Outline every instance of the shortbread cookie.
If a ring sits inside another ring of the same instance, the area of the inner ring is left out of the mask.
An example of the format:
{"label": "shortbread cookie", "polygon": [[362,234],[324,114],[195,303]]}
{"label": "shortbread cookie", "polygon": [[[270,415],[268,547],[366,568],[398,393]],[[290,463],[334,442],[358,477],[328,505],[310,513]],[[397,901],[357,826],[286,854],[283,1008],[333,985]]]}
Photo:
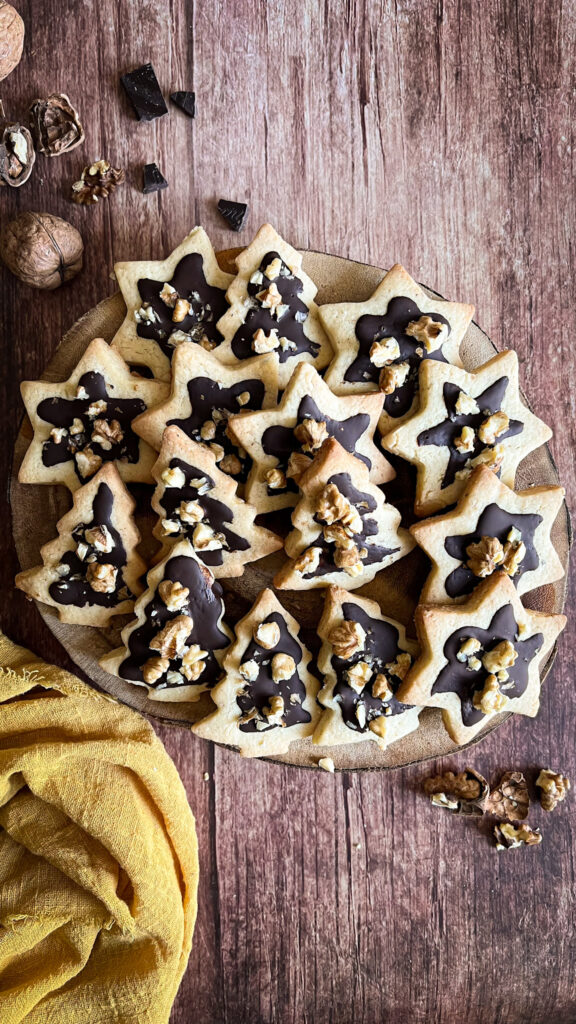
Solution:
{"label": "shortbread cookie", "polygon": [[221,586],[217,583],[209,569],[201,563],[188,540],[180,540],[166,557],[148,573],[146,590],[136,602],[134,610],[136,617],[122,632],[123,646],[103,657],[99,663],[105,671],[147,689],[150,700],[170,702],[194,701],[220,679],[223,656],[232,638],[229,628],[223,621],[224,609]]}
{"label": "shortbread cookie", "polygon": [[422,654],[408,674],[398,694],[398,699],[420,706],[438,707],[442,709],[444,724],[452,739],[459,744],[467,743],[495,716],[502,712],[511,712],[534,717],[539,709],[540,685],[539,672],[566,622],[565,616],[540,613],[526,610],[511,579],[504,572],[499,572],[482,582],[465,604],[445,606],[419,604],[414,615]]}
{"label": "shortbread cookie", "polygon": [[382,405],[382,397],[376,393],[336,397],[312,366],[302,362],[296,368],[278,406],[264,411],[231,418],[230,426],[239,442],[255,462],[247,483],[246,498],[262,513],[295,505],[298,500],[298,481],[314,454],[328,437],[335,437],[346,450],[367,465],[372,483],[382,483],[394,478],[394,470],[375,445],[373,439]]}
{"label": "shortbread cookie", "polygon": [[405,420],[417,407],[418,371],[421,360],[430,359],[462,366],[459,355],[460,345],[474,312],[474,306],[429,298],[401,265],[396,264],[386,275],[372,296],[363,303],[339,303],[323,305],[319,309],[320,318],[328,334],[335,354],[324,378],[337,395],[380,389],[385,396],[380,425],[381,432],[386,433]]}
{"label": "shortbread cookie", "polygon": [[323,444],[299,482],[302,497],[292,514],[293,531],[286,538],[285,547],[290,559],[275,576],[274,585],[279,589],[309,589],[337,584],[346,589],[355,589],[372,580],[377,572],[408,554],[415,545],[408,531],[400,528],[400,512],[387,502],[381,489],[370,482],[368,469],[364,463],[348,452],[332,437]]}
{"label": "shortbread cookie", "polygon": [[253,241],[236,259],[238,271],[226,294],[230,307],[216,325],[225,339],[218,349],[218,356],[223,362],[234,363],[248,359],[258,354],[275,351],[279,358],[279,378],[282,389],[286,386],[296,365],[304,361],[312,364],[319,370],[325,367],[331,359],[332,349],[318,316],[318,308],[313,300],[318,289],[302,268],[302,256],[279,236],[269,223],[261,227]]}
{"label": "shortbread cookie", "polygon": [[432,561],[432,569],[422,591],[421,601],[428,603],[463,602],[481,581],[495,571],[502,570],[511,578],[520,595],[560,579],[565,573],[551,541],[551,530],[564,498],[564,490],[560,487],[535,487],[516,493],[503,484],[487,466],[478,466],[473,472],[455,509],[445,514],[413,525],[410,532]]}
{"label": "shortbread cookie", "polygon": [[202,737],[238,747],[243,756],[260,756],[285,753],[292,742],[312,735],[321,712],[316,701],[319,688],[318,680],[307,670],[312,655],[298,638],[299,624],[281,605],[270,589],[261,592],[251,610],[236,626],[236,640],[224,659],[225,678],[210,693],[217,706],[217,711],[193,726],[193,731]]}
{"label": "shortbread cookie", "polygon": [[113,463],[106,463],[89,482],[75,491],[72,509],[57,522],[58,537],[41,548],[42,565],[20,573],[16,576],[15,585],[32,598],[55,608],[61,622],[104,627],[113,615],[132,613],[135,598],[143,589],[140,579],[147,567],[135,549],[141,538],[133,519],[134,502]]}
{"label": "shortbread cookie", "polygon": [[94,475],[105,462],[115,462],[124,482],[152,483],[151,469],[157,454],[133,432],[133,420],[164,399],[167,393],[167,386],[161,382],[135,378],[122,358],[103,340],[99,338],[92,341],[67,381],[60,384],[42,381],[28,381],[21,384],[22,396],[34,430],[34,436],[20,469],[19,478],[20,483],[62,484],[74,491]]}
{"label": "shortbread cookie", "polygon": [[170,382],[172,356],[182,343],[195,342],[209,350],[214,349],[222,339],[215,325],[227,308],[225,293],[234,277],[219,269],[211,243],[202,227],[196,227],[165,261],[122,262],[115,264],[115,274],[127,308],[126,318],[113,339],[112,346],[131,366],[148,368],[156,378]]}
{"label": "shortbread cookie", "polygon": [[283,540],[272,532],[254,524],[256,510],[236,495],[237,485],[231,477],[218,469],[213,451],[187,437],[178,427],[170,426],[164,432],[160,454],[152,471],[157,485],[151,504],[159,518],[153,534],[164,543],[161,558],[175,542],[185,537],[189,539],[200,560],[209,567],[216,578],[241,576],[247,563],[255,561],[283,547]]}
{"label": "shortbread cookie", "polygon": [[245,481],[252,462],[231,433],[229,425],[230,417],[245,410],[260,410],[275,406],[278,394],[277,357],[273,354],[257,357],[235,367],[223,366],[214,355],[196,346],[186,345],[178,349],[172,363],[173,376],[170,396],[160,405],[137,419],[133,428],[146,442],[159,451],[164,430],[168,425],[176,425],[190,438],[208,447],[214,454],[219,468],[239,482]]}
{"label": "shortbread cookie", "polygon": [[330,587],[326,594],[324,609],[318,628],[323,643],[318,660],[319,669],[324,676],[324,685],[318,697],[324,709],[314,735],[314,744],[333,745],[375,740],[382,749],[416,729],[421,709],[400,702],[396,694],[417,653],[417,645],[406,638],[404,626],[384,616],[375,601],[358,596],[338,587]]}
{"label": "shortbread cookie", "polygon": [[420,410],[397,429],[383,436],[383,447],[417,466],[417,476],[415,510],[418,515],[429,515],[457,501],[464,489],[472,471],[477,465],[485,465],[499,476],[506,485],[513,488],[518,464],[531,452],[547,441],[552,435],[550,428],[528,410],[520,399],[518,380],[518,359],[513,351],[504,351],[472,373],[448,364],[425,360],[420,366]]}

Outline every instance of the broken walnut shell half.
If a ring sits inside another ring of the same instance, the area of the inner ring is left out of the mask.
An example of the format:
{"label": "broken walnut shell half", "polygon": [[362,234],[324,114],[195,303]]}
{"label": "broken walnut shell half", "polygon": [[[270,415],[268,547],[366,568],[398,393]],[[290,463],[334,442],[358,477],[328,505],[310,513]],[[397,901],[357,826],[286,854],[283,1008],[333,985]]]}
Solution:
{"label": "broken walnut shell half", "polygon": [[38,152],[49,157],[54,157],[69,152],[81,144],[85,138],[84,131],[78,113],[71,103],[69,97],[65,94],[54,93],[43,99],[39,98],[34,101],[30,108],[30,125],[35,139]]}
{"label": "broken walnut shell half", "polygon": [[425,792],[435,806],[439,806],[458,814],[478,816],[483,815],[490,790],[487,780],[474,769],[469,767],[458,773],[448,771],[443,774],[431,777],[425,780],[423,786]]}
{"label": "broken walnut shell half", "polygon": [[30,176],[36,157],[32,136],[28,128],[16,122],[10,123],[3,122],[1,130],[0,149],[0,186],[6,185],[13,188],[23,186]]}

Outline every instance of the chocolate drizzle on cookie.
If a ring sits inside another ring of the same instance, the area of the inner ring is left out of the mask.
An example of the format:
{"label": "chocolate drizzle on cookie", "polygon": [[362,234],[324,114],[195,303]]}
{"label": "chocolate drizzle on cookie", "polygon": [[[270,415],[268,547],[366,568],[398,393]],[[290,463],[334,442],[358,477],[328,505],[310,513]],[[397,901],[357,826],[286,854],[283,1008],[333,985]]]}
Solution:
{"label": "chocolate drizzle on cookie", "polygon": [[539,564],[539,557],[534,544],[534,533],[542,521],[542,516],[535,514],[526,514],[510,513],[493,503],[486,507],[479,517],[474,531],[465,535],[446,536],[444,544],[445,550],[450,556],[459,560],[461,564],[448,575],[445,582],[445,588],[449,598],[455,598],[470,594],[479,583],[479,579],[469,566],[467,549],[474,544],[478,544],[482,538],[494,538],[504,545],[511,530],[516,529],[525,548],[525,554],[511,578],[516,586],[523,573],[535,570]]}
{"label": "chocolate drizzle on cookie", "polygon": [[[276,351],[282,364],[293,357],[306,353],[316,356],[321,347],[306,336],[303,326],[309,315],[309,308],[300,297],[303,290],[303,281],[293,273],[276,251],[269,251],[263,258],[258,268],[252,275],[247,287],[249,305],[244,323],[238,328],[231,342],[232,351],[238,359],[247,359],[262,351]],[[268,348],[259,348],[256,336],[260,332],[266,336]]]}
{"label": "chocolate drizzle on cookie", "polygon": [[[333,692],[333,699],[339,704],[343,721],[347,727],[356,732],[366,732],[371,721],[378,718],[398,715],[412,707],[398,701],[395,695],[412,661],[411,656],[400,648],[398,630],[389,622],[373,618],[355,603],[350,602],[342,604],[342,612],[345,622],[358,623],[365,635],[361,649],[346,659],[332,653],[331,664],[337,679]],[[356,666],[363,670],[364,665],[367,678],[364,687],[350,685],[348,672]],[[373,691],[380,692],[379,687],[389,689],[385,700],[375,696]],[[402,676],[396,675],[397,670],[401,672]]]}
{"label": "chocolate drizzle on cookie", "polygon": [[[302,649],[299,643],[290,633],[284,619],[280,613],[274,612],[263,620],[263,624],[275,623],[279,630],[279,640],[272,648],[264,648],[255,639],[249,643],[242,657],[240,673],[245,680],[242,693],[235,699],[242,714],[239,727],[242,732],[251,733],[269,730],[276,727],[287,727],[311,721],[311,714],[302,707],[306,697],[306,689],[298,673],[298,667],[302,660]],[[272,663],[275,655],[286,655],[294,661],[294,672],[287,678],[274,682]],[[266,711],[270,709],[270,701],[274,698],[281,698],[284,710],[270,722]]]}
{"label": "chocolate drizzle on cookie", "polygon": [[[208,284],[204,272],[204,260],[200,253],[189,253],[179,262],[170,281],[166,282],[143,278],[138,280],[137,285],[142,305],[135,313],[138,336],[156,341],[164,354],[171,360],[176,347],[185,340],[201,343],[208,349],[212,349],[223,340],[215,324],[226,311],[225,290]],[[184,302],[184,306],[176,306],[178,298]],[[181,319],[174,319],[181,316],[180,310],[186,313]]]}

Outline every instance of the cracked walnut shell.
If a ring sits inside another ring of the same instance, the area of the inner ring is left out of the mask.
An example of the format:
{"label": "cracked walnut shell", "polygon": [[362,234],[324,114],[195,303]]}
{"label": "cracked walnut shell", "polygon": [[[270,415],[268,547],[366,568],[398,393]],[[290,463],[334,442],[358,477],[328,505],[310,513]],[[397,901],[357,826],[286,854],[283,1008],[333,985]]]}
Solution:
{"label": "cracked walnut shell", "polygon": [[4,79],[13,71],[20,61],[23,49],[25,30],[24,22],[20,15],[15,8],[4,0],[0,0],[0,80]]}
{"label": "cracked walnut shell", "polygon": [[526,780],[521,772],[507,772],[503,774],[497,787],[493,789],[488,800],[487,808],[494,816],[516,820],[525,820],[528,815],[530,802]]}
{"label": "cracked walnut shell", "polygon": [[489,792],[489,787],[486,779],[472,768],[466,768],[462,772],[456,773],[449,771],[443,774],[431,777],[425,780],[423,786],[425,792],[436,806],[442,806],[457,813],[468,815],[481,816],[484,812],[484,808]]}

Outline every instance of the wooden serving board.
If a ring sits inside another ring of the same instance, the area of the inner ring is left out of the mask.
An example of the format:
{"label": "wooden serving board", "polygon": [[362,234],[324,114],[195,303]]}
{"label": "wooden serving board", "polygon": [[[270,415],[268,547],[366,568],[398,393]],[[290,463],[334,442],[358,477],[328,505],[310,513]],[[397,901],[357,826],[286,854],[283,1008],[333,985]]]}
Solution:
{"label": "wooden serving board", "polygon": [[[117,700],[162,723],[188,728],[213,706],[207,693],[197,703],[165,704],[149,700],[145,690],[101,671],[97,659],[120,643],[120,630],[128,619],[116,619],[116,627],[101,629],[61,624],[53,608],[40,605],[40,615],[88,681]],[[293,744],[288,753],[273,760],[304,767],[316,766],[318,759],[329,753],[338,769],[391,769],[453,753],[459,749],[444,730],[440,710],[426,709],[421,713],[419,729],[382,752],[374,742],[329,748],[313,746],[310,739]],[[40,547],[56,535],[56,521],[70,508],[71,500],[66,488],[19,484],[16,477],[31,436],[31,425],[25,417],[15,444],[11,494],[14,539],[22,570],[38,564]],[[367,300],[383,276],[384,270],[311,250],[304,255],[303,267],[318,286],[317,303]],[[384,613],[402,621],[413,635],[413,612],[429,566],[426,557],[418,550],[384,571],[371,583],[356,591],[378,600]],[[42,376],[44,380],[66,380],[90,341],[98,336],[110,341],[125,316],[125,306],[119,292],[89,311],[65,336]],[[261,589],[268,585],[284,557],[282,551],[248,566],[243,577],[223,582],[228,621],[232,624],[247,611]],[[323,602],[322,590],[280,593],[280,600],[303,625],[302,637],[315,653],[319,649],[316,628]],[[538,484],[558,485],[559,478],[549,450],[545,445],[527,457],[520,466],[516,482],[519,489]],[[476,324],[471,324],[460,351],[465,367],[471,370],[490,359],[497,349]],[[150,534],[155,521],[148,504],[153,488],[142,486],[134,488],[141,511],[136,516],[142,535],[141,553],[148,560],[158,546]],[[526,595],[525,602],[529,607],[548,612],[562,612],[566,589],[565,579]],[[402,510],[405,525],[411,522],[413,483],[407,467],[399,466],[398,478],[385,488],[388,497]],[[565,569],[568,563],[571,535],[568,511],[564,503],[551,535]],[[240,250],[227,250],[217,256],[223,268],[235,273],[234,258]],[[474,742],[502,725],[510,715],[500,715]],[[547,676],[554,658],[552,653],[542,675]],[[204,742],[193,736],[190,742]]]}

